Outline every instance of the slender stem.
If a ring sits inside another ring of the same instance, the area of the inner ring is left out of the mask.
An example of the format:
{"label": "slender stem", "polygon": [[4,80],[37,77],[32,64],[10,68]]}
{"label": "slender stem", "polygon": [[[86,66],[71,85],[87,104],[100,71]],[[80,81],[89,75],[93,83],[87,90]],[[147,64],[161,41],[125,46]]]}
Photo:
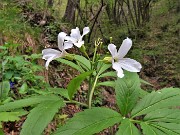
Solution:
{"label": "slender stem", "polygon": [[95,59],[97,50],[97,47],[99,46],[95,45],[94,55],[93,58],[92,63],[94,64]]}
{"label": "slender stem", "polygon": [[88,56],[87,52],[84,52],[85,56],[90,60],[89,56]]}
{"label": "slender stem", "polygon": [[130,119],[131,122],[136,123],[141,123],[141,121],[132,119]]}
{"label": "slender stem", "polygon": [[71,100],[73,101],[64,101],[64,103],[71,103],[81,105],[87,107],[88,107],[88,105],[77,101]]}
{"label": "slender stem", "polygon": [[88,103],[88,107],[91,108],[91,104],[93,95],[96,85],[99,75],[97,75],[95,79],[94,83],[89,95]]}

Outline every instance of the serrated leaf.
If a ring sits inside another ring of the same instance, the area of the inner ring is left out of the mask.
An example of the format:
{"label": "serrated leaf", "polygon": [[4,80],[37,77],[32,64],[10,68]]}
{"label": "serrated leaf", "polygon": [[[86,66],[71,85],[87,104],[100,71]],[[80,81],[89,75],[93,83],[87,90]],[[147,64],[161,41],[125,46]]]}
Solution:
{"label": "serrated leaf", "polygon": [[55,59],[55,60],[67,65],[81,72],[82,74],[84,71],[81,67],[70,61],[65,59],[59,58],[60,59]]}
{"label": "serrated leaf", "polygon": [[121,124],[119,125],[119,129],[116,134],[117,135],[141,135],[139,131],[136,127],[130,120],[126,118],[127,119],[122,120]]}
{"label": "serrated leaf", "polygon": [[40,103],[44,101],[51,101],[58,100],[59,98],[58,96],[52,95],[41,95],[39,96],[33,96],[28,98],[17,100],[16,101],[7,103],[3,105],[0,105],[0,112],[5,111],[7,111],[15,109],[24,107],[34,105]]}
{"label": "serrated leaf", "polygon": [[99,78],[106,77],[117,77],[117,73],[113,71],[109,71],[111,72],[107,72],[100,75]]}
{"label": "serrated leaf", "polygon": [[0,112],[0,122],[1,122],[16,121],[20,119],[19,117],[23,115],[26,115],[28,112],[22,109],[18,109],[20,110],[16,110],[13,112]]}
{"label": "serrated leaf", "polygon": [[74,57],[81,66],[85,69],[87,70],[85,71],[90,71],[91,69],[91,64],[89,60],[84,57],[79,55],[75,55]]}
{"label": "serrated leaf", "polygon": [[122,78],[118,78],[115,84],[116,97],[116,101],[118,106],[120,110],[122,115],[125,116],[127,114],[132,110],[135,105],[137,101],[139,96],[140,84],[139,78],[137,74],[138,73],[135,73],[125,72],[125,76]]}
{"label": "serrated leaf", "polygon": [[76,92],[80,86],[81,82],[94,71],[87,71],[89,72],[85,72],[72,79],[69,83],[67,87],[69,97],[71,100],[73,96]]}
{"label": "serrated leaf", "polygon": [[142,98],[146,95],[149,94],[148,92],[142,89],[140,89],[139,92],[139,97]]}
{"label": "serrated leaf", "polygon": [[36,107],[32,109],[27,117],[27,118],[22,127],[22,129],[20,133],[20,135],[41,135],[44,130],[49,123],[53,118],[54,116],[58,111],[58,109],[64,106],[64,104],[62,100],[58,99],[59,100],[49,101],[45,101],[41,103]]}
{"label": "serrated leaf", "polygon": [[141,122],[140,124],[143,131],[144,135],[168,135],[162,131],[161,130],[154,127],[150,125],[147,125],[149,124],[145,122]]}
{"label": "serrated leaf", "polygon": [[121,121],[122,118],[120,114],[113,110],[106,108],[94,108],[92,109],[86,109],[85,111],[75,114],[75,116],[68,121],[67,122],[64,126],[60,127],[53,135],[91,135],[99,132],[106,128],[107,128]]}
{"label": "serrated leaf", "polygon": [[154,91],[149,94],[148,94],[138,102],[138,103],[134,108],[131,113],[132,117],[133,117],[145,114],[150,112],[153,111],[158,108],[158,109],[170,107],[177,106],[180,104],[180,89],[176,88],[166,88],[161,90],[154,92],[156,91]]}
{"label": "serrated leaf", "polygon": [[61,95],[61,96],[66,98],[69,99],[68,92],[68,90],[63,88],[48,88],[48,90],[52,93]]}
{"label": "serrated leaf", "polygon": [[19,115],[20,117],[19,112],[0,112],[0,122],[4,121],[3,122],[11,121],[15,121],[21,119],[19,117]]}
{"label": "serrated leaf", "polygon": [[146,135],[179,135],[180,133],[180,124],[172,123],[155,122],[148,123],[146,122],[141,122],[140,124],[143,130],[143,133]]}
{"label": "serrated leaf", "polygon": [[115,81],[104,81],[106,82],[101,82],[96,85],[98,86],[104,86],[115,87]]}
{"label": "serrated leaf", "polygon": [[175,123],[171,123],[157,122],[156,123],[154,122],[149,124],[154,127],[155,127],[168,135],[180,135],[180,124]]}
{"label": "serrated leaf", "polygon": [[178,109],[170,109],[164,108],[166,109],[158,109],[151,112],[146,115],[143,120],[145,121],[152,122],[150,121],[154,122],[156,121],[159,122],[157,121],[172,123],[180,123],[180,110]]}
{"label": "serrated leaf", "polygon": [[10,83],[8,81],[4,81],[0,83],[0,98],[6,98],[7,97],[10,90]]}

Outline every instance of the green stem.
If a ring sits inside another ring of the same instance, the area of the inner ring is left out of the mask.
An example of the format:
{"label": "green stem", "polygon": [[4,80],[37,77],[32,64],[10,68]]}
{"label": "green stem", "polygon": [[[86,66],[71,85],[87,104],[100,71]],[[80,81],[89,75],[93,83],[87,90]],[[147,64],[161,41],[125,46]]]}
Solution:
{"label": "green stem", "polygon": [[73,101],[64,101],[64,103],[71,103],[81,105],[87,107],[88,107],[88,105],[77,101],[71,100]]}
{"label": "green stem", "polygon": [[84,52],[85,56],[90,60],[89,56],[88,56],[87,52]]}
{"label": "green stem", "polygon": [[95,48],[93,58],[92,62],[94,65],[94,62],[96,57],[97,47],[99,46],[95,46]]}
{"label": "green stem", "polygon": [[132,119],[130,119],[131,122],[136,123],[141,123],[141,121]]}
{"label": "green stem", "polygon": [[99,75],[97,75],[95,79],[94,83],[89,95],[88,103],[88,107],[91,108],[91,104],[93,95],[96,85]]}

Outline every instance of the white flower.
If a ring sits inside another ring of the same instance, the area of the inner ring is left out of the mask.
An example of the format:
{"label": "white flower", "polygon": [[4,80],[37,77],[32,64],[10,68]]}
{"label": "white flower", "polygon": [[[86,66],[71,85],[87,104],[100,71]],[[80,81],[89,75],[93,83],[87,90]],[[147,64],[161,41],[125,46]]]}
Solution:
{"label": "white flower", "polygon": [[57,50],[49,48],[42,50],[42,55],[44,56],[41,58],[47,60],[45,66],[47,70],[48,68],[48,66],[51,61],[57,58],[65,56],[65,55],[67,52],[65,50],[73,47],[73,44],[67,41],[64,41],[67,34],[63,32],[62,32],[58,34],[58,46],[59,50]]}
{"label": "white flower", "polygon": [[132,40],[128,38],[124,39],[126,40],[123,40],[122,44],[118,51],[117,50],[115,45],[114,44],[110,44],[108,45],[108,49],[110,52],[112,56],[112,64],[113,70],[114,68],[117,72],[117,76],[121,78],[124,77],[123,70],[121,69],[124,69],[131,72],[140,72],[140,71],[142,67],[140,63],[135,60],[128,58],[124,58],[124,57],[128,52],[132,45]]}
{"label": "white flower", "polygon": [[84,27],[83,32],[83,33],[81,36],[79,28],[77,26],[76,29],[72,29],[71,32],[70,36],[67,36],[65,39],[70,41],[76,46],[79,48],[84,44],[84,41],[82,40],[85,34],[86,36],[87,32],[88,34],[90,30],[89,27]]}

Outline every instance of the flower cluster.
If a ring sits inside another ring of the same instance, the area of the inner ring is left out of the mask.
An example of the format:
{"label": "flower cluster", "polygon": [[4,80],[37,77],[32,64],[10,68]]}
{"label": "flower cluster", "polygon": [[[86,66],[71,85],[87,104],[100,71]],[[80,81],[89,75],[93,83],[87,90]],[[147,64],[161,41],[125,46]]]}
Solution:
{"label": "flower cluster", "polygon": [[79,49],[84,43],[83,39],[82,41],[84,35],[85,35],[90,31],[89,27],[85,27],[83,30],[83,34],[81,36],[79,28],[77,26],[76,29],[72,29],[71,32],[70,36],[67,36],[67,34],[63,32],[60,32],[58,35],[58,46],[59,50],[57,50],[49,48],[42,50],[43,59],[47,60],[45,65],[46,69],[48,69],[49,63],[53,60],[60,57],[63,57],[68,53],[64,50],[66,50],[73,47],[73,45],[77,46]]}
{"label": "flower cluster", "polygon": [[[85,27],[83,30],[83,34],[81,35],[78,27],[75,28],[77,29],[72,29],[71,32],[70,36],[67,36],[67,34],[63,32],[60,32],[58,35],[58,46],[59,50],[57,50],[49,48],[43,50],[42,52],[43,56],[42,58],[46,60],[47,60],[45,66],[47,70],[48,68],[48,66],[51,61],[57,58],[61,57],[65,57],[67,54],[66,50],[73,47],[73,45],[79,48],[84,44],[84,43],[83,39],[84,35],[88,34],[90,30],[89,27]],[[128,52],[130,49],[132,45],[132,40],[128,38],[124,39],[126,40],[123,40],[122,44],[118,51],[117,50],[115,45],[114,44],[110,44],[108,45],[108,49],[110,52],[112,56],[110,59],[110,61],[112,64],[112,68],[117,71],[117,76],[121,78],[124,77],[123,70],[123,69],[132,72],[140,72],[140,71],[142,67],[140,63],[133,59],[128,58],[124,58],[124,57]],[[103,59],[105,60],[108,59],[107,57]]]}

